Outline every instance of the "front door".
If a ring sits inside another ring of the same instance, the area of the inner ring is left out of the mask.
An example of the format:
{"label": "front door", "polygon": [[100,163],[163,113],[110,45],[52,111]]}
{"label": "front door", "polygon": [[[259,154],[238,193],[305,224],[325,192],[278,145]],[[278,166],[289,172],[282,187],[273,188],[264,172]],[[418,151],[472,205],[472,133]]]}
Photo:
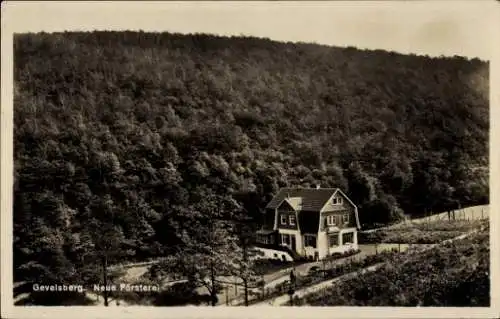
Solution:
{"label": "front door", "polygon": [[296,237],[293,235],[291,235],[291,247],[293,251],[296,251]]}

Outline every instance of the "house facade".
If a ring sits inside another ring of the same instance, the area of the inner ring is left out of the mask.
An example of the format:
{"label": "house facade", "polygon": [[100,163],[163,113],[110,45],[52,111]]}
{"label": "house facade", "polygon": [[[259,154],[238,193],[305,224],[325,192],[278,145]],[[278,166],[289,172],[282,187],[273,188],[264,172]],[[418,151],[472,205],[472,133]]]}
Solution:
{"label": "house facade", "polygon": [[264,218],[264,226],[257,233],[257,247],[265,247],[268,253],[274,249],[278,252],[285,250],[294,258],[303,257],[315,260],[322,259],[336,253],[341,253],[353,249],[358,249],[357,232],[360,227],[357,207],[339,188],[321,188],[282,188],[266,206]]}

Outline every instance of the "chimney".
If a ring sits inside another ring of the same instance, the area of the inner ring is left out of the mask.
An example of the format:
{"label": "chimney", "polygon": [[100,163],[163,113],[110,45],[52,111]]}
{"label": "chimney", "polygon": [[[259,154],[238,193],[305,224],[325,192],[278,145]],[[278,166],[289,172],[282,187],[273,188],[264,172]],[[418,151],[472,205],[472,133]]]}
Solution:
{"label": "chimney", "polygon": [[316,189],[320,189],[321,185],[320,187],[320,184],[316,184]]}

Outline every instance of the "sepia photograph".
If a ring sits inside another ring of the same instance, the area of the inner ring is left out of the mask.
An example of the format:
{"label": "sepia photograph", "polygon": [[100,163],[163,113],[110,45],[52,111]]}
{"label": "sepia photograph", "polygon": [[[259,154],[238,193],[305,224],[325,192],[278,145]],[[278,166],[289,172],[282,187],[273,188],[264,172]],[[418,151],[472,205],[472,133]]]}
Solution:
{"label": "sepia photograph", "polygon": [[[167,318],[177,311],[189,311],[192,316],[237,314],[250,317],[282,314],[333,316],[355,317],[361,309],[379,309],[363,316],[404,316],[412,311],[442,310],[443,316],[498,317],[492,269],[498,254],[493,248],[495,222],[493,182],[491,89],[495,0],[475,5],[465,1],[335,1],[95,2],[7,1],[2,6],[2,305],[10,309],[1,317],[12,318],[25,312],[34,316],[62,308],[73,316],[101,314],[132,309],[142,316],[156,309]],[[267,306],[263,311],[249,311],[245,307]]]}

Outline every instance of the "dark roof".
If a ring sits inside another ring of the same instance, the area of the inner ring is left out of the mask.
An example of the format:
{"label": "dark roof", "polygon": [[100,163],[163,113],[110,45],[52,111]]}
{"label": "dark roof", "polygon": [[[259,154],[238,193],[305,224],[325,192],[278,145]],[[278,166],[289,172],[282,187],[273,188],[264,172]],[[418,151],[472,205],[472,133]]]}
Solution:
{"label": "dark roof", "polygon": [[275,212],[272,210],[265,210],[265,212],[263,218],[263,229],[268,230],[272,230],[274,229],[275,219]]}
{"label": "dark roof", "polygon": [[301,210],[306,211],[320,211],[323,206],[325,205],[328,200],[335,192],[338,188],[318,188],[320,189],[312,188],[282,188],[273,198],[268,204],[265,208],[272,209],[276,209],[282,202],[282,201],[288,197],[302,197],[302,206]]}

